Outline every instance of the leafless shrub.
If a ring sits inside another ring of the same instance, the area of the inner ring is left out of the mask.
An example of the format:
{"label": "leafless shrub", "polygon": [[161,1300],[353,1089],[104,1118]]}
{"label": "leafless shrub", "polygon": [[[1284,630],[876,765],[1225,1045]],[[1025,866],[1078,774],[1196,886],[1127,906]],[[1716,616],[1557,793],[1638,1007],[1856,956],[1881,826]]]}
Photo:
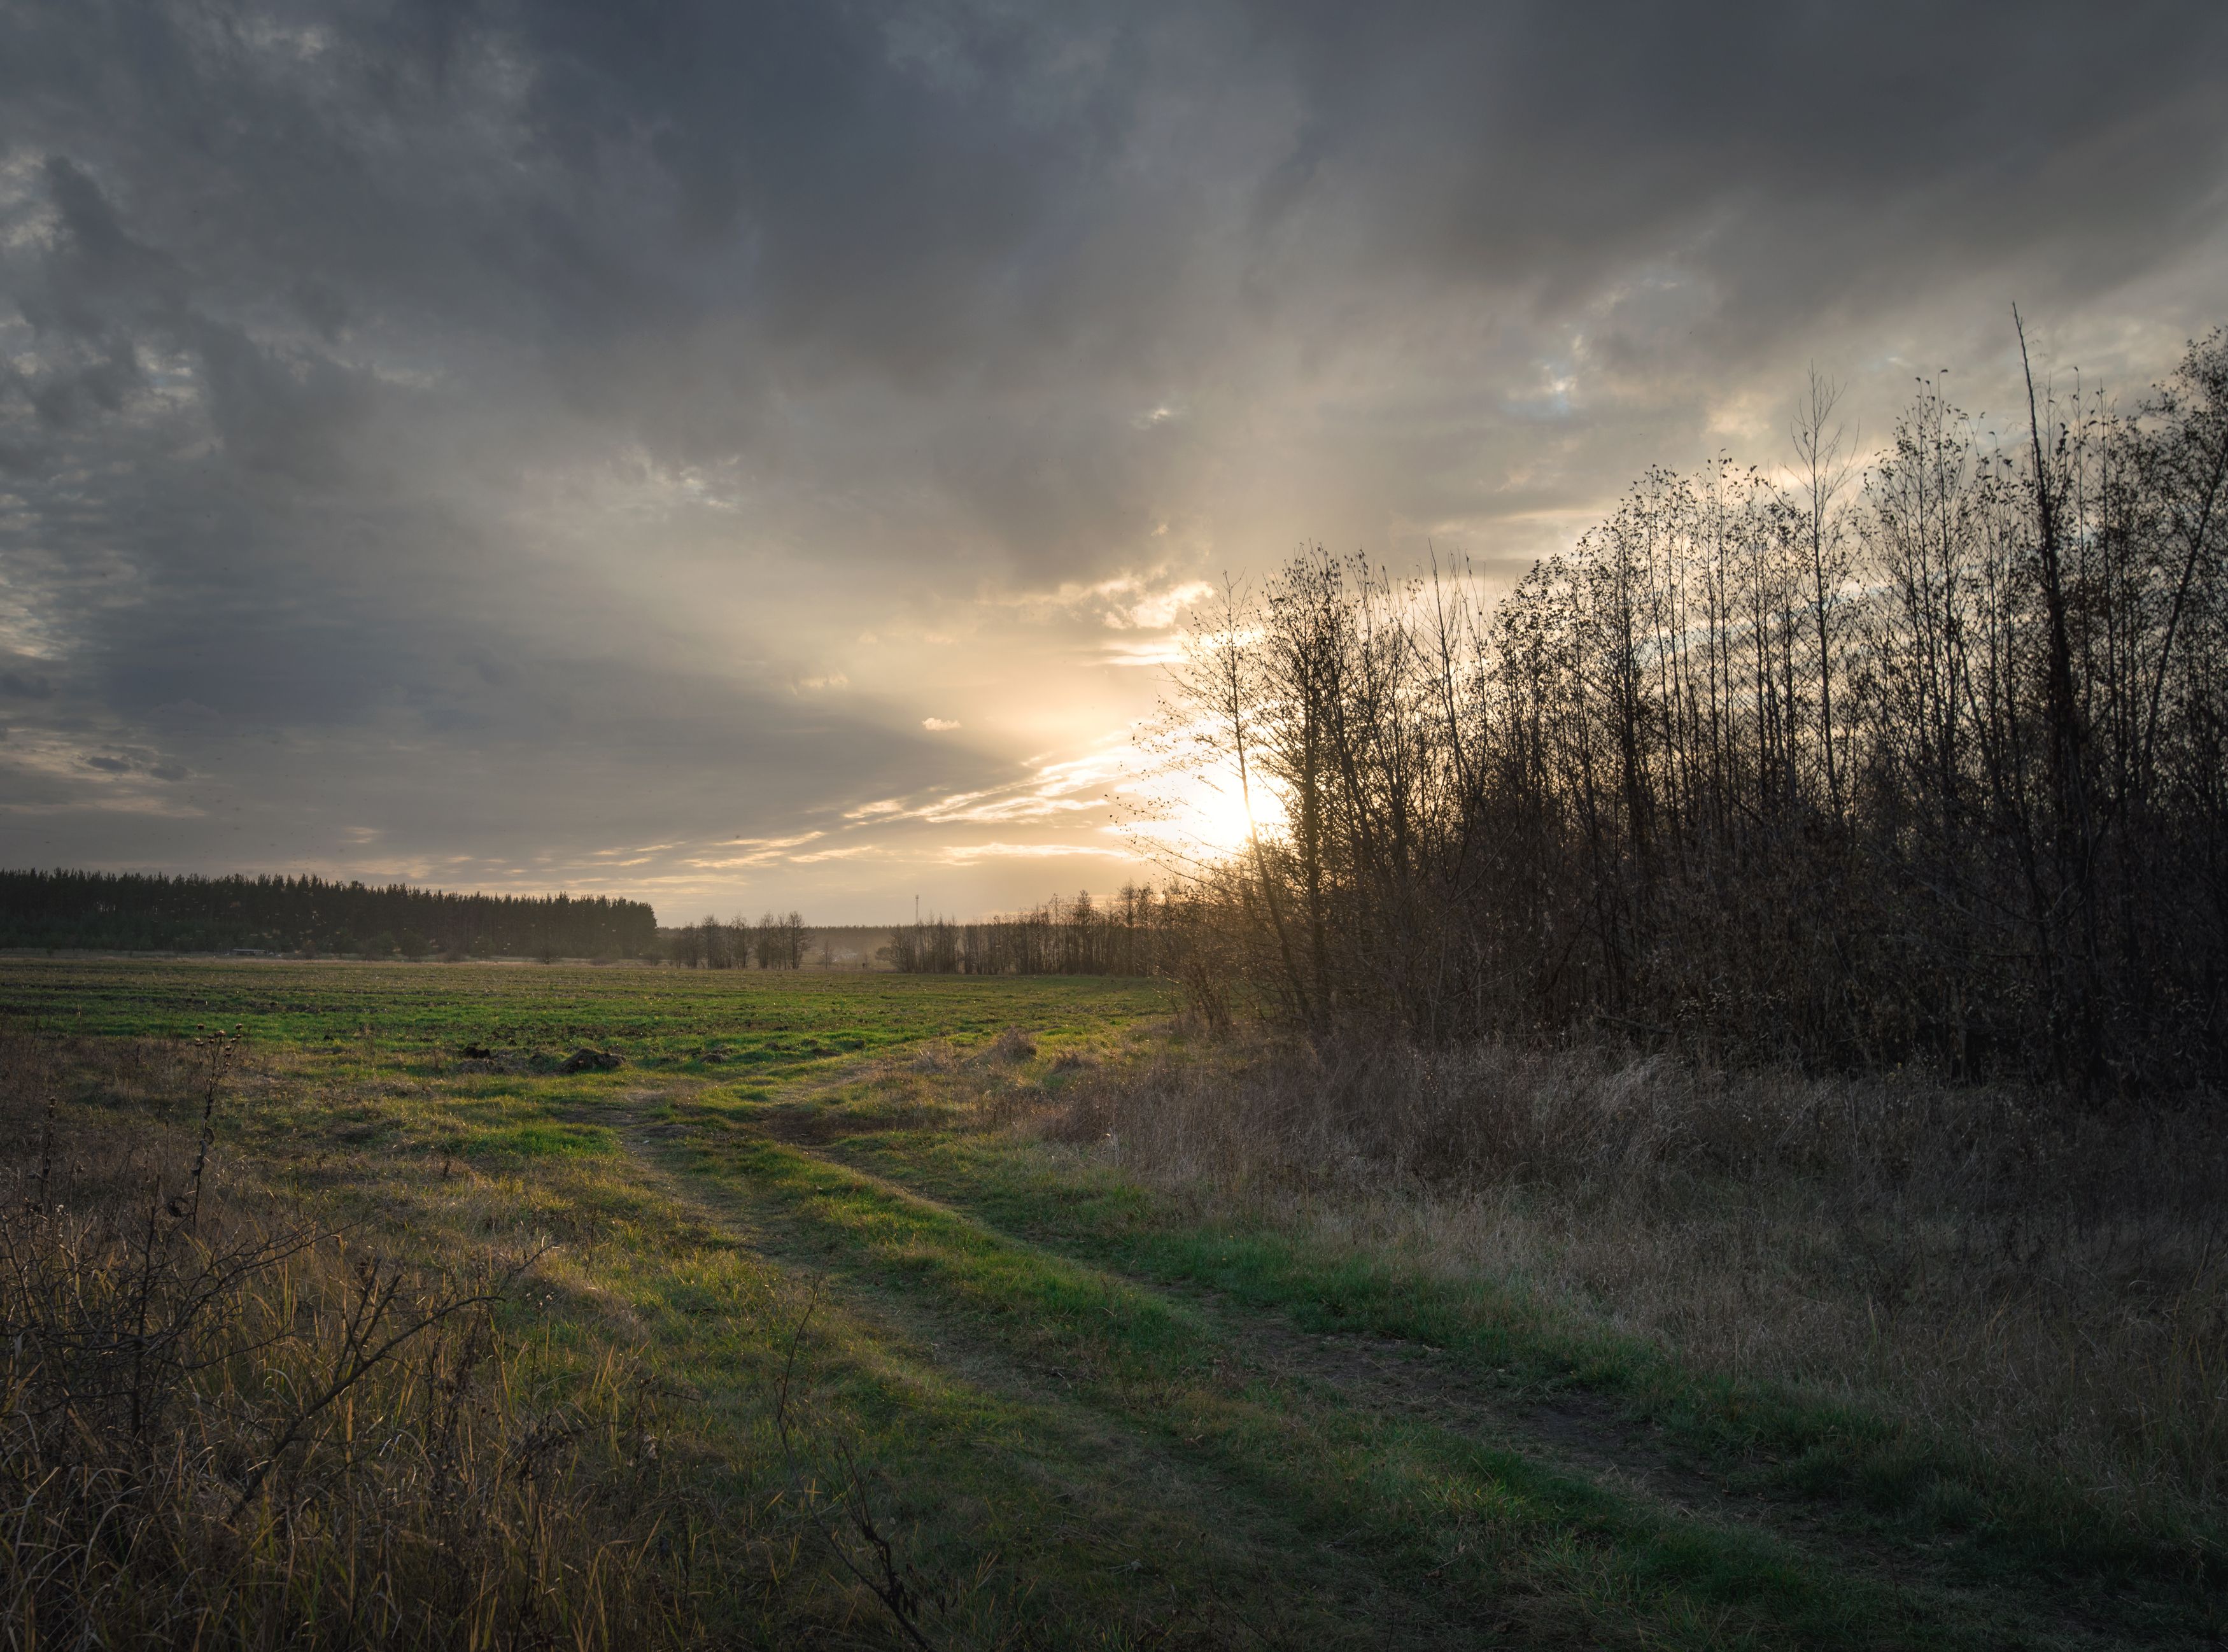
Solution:
{"label": "leafless shrub", "polygon": [[923,1620],[926,1610],[950,1604],[950,1597],[902,1557],[876,1517],[871,1487],[855,1456],[842,1441],[823,1442],[820,1455],[832,1458],[836,1471],[833,1490],[823,1490],[817,1477],[807,1472],[798,1455],[804,1430],[791,1393],[798,1353],[820,1298],[817,1282],[790,1335],[776,1396],[775,1423],[796,1499],[832,1557],[855,1581],[872,1593],[907,1644],[932,1652],[935,1645]]}

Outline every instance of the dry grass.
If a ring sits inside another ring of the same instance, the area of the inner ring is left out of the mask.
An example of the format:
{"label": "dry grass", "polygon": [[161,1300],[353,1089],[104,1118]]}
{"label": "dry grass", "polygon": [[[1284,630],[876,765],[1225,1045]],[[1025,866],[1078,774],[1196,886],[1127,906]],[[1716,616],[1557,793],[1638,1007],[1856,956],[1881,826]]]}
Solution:
{"label": "dry grass", "polygon": [[1928,1082],[1726,1076],[1665,1060],[1599,1052],[1528,1053],[1491,1044],[1430,1054],[1265,1042],[1159,1058],[1079,1079],[1045,1129],[1117,1160],[1123,1170],[1192,1201],[1310,1230],[1454,1276],[1503,1277],[1672,1350],[1690,1367],[1789,1384],[1907,1418],[1926,1435],[2064,1483],[2150,1522],[2216,1527],[2228,1482],[2228,1132],[2210,1108],[2074,1112],[2030,1092],[1949,1088]]}
{"label": "dry grass", "polygon": [[[202,1117],[55,1105],[59,1044],[11,1032],[0,1043],[0,1645],[656,1646],[692,1638],[691,1608],[675,1495],[658,1457],[658,1393],[619,1358],[561,1393],[537,1394],[526,1350],[499,1329],[498,1299],[518,1279],[524,1258],[447,1269],[381,1256],[272,1200],[221,1153],[208,1156]],[[103,1062],[106,1087],[223,1104],[225,1047],[207,1042],[79,1047]]]}

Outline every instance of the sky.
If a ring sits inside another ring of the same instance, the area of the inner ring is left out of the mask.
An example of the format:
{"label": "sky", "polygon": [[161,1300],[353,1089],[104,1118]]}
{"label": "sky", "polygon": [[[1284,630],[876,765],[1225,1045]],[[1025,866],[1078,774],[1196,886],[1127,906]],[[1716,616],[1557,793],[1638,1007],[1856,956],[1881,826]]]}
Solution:
{"label": "sky", "polygon": [[[1784,460],[1789,416],[1812,366],[1841,382],[1853,439],[1873,447],[1922,373],[1975,413],[2012,407],[2017,303],[2046,376],[2136,397],[2228,311],[2228,16],[2218,3],[1712,4],[953,3],[0,0],[0,865],[394,877],[444,887],[632,894],[672,921],[795,906],[823,924],[984,912],[1164,874],[1137,750],[1190,603],[1317,543],[1412,569],[1436,551],[1505,582],[1596,519],[1645,465]],[[1226,840],[1230,811],[1205,797],[1188,847]]]}

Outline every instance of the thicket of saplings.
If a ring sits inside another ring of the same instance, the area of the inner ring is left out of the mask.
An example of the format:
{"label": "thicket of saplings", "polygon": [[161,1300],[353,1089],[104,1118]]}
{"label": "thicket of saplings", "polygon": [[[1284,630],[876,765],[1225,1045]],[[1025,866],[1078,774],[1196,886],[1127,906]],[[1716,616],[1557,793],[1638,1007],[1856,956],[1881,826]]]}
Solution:
{"label": "thicket of saplings", "polygon": [[[282,1207],[212,1151],[213,1123],[238,1046],[223,1034],[180,1041],[62,1041],[0,1030],[0,1642],[9,1646],[644,1646],[692,1639],[689,1561],[706,1562],[656,1452],[657,1391],[617,1362],[558,1393],[540,1392],[521,1344],[501,1331],[495,1309],[528,1258],[451,1272],[404,1264]],[[106,1106],[56,1108],[55,1085],[94,1090]]]}
{"label": "thicket of saplings", "polygon": [[1242,982],[1309,1028],[1399,1029],[1426,1045],[1482,1035],[1556,1040],[1601,1027],[1678,1040],[1732,1060],[1877,1072],[1919,1062],[1953,1078],[2046,1080],[2089,1098],[2181,1093],[2228,1075],[2228,333],[2193,346],[2174,378],[2132,409],[2040,394],[2013,439],[1989,437],[1925,381],[1878,465],[1854,477],[1839,446],[1830,390],[1814,382],[1790,483],[1725,464],[1693,478],[1652,471],[1613,516],[1484,611],[1458,579],[1398,586],[1366,564],[1312,554],[1201,624],[1178,681],[1177,724],[1196,751],[1283,818],[1208,881],[1188,971],[1209,1008],[1222,982]]}
{"label": "thicket of saplings", "polygon": [[1844,463],[1828,387],[1813,384],[1789,483],[1732,467],[1645,477],[1615,515],[1484,611],[1454,578],[1400,586],[1363,564],[1309,555],[1199,626],[1169,724],[1195,759],[1234,776],[1273,828],[1194,888],[1168,963],[1210,1023],[1253,1002],[1296,1034],[1226,1060],[1207,1052],[1089,1085],[1071,1122],[1136,1171],[1216,1202],[1245,1199],[1461,1270],[1516,1276],[1712,1367],[1851,1392],[2035,1478],[2116,1502],[2217,1554],[2228,1469],[2228,1137],[2218,1105],[2228,1042],[2228,336],[2214,333],[2139,407],[2037,398],[2033,423],[2000,443],[1925,384],[1869,475]]}

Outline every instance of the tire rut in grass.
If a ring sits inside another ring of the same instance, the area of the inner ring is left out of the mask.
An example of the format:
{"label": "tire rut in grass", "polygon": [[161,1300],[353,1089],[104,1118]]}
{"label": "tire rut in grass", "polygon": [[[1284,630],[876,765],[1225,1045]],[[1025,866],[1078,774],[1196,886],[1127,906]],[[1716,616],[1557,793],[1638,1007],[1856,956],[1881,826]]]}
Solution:
{"label": "tire rut in grass", "polygon": [[[1077,1526],[1055,1536],[1089,1566],[1133,1578],[1140,1600],[1136,1642],[1165,1646],[1399,1646],[1421,1649],[1480,1645],[1476,1626],[1450,1622],[1435,1601],[1392,1587],[1360,1558],[1315,1541],[1230,1475],[1117,1414],[1088,1404],[1061,1373],[1019,1361],[913,1295],[878,1287],[784,1225],[779,1208],[688,1163],[671,1129],[629,1130],[637,1165],[663,1196],[782,1267],[817,1275],[851,1319],[879,1329],[882,1344],[896,1355],[932,1365],[944,1376],[1024,1407],[1038,1418],[1024,1472],[1088,1479],[1095,1494],[1111,1489],[1123,1519],[1094,1519],[1088,1505],[1076,1508]],[[1155,1603],[1149,1596],[1166,1580],[1166,1567],[1139,1535],[1167,1526],[1187,1527],[1230,1550],[1226,1586],[1194,1587],[1192,1598]],[[1293,1556],[1313,1552],[1305,1567],[1291,1565]]]}
{"label": "tire rut in grass", "polygon": [[2139,1632],[2099,1611],[2095,1591],[2057,1578],[2030,1577],[2016,1582],[1977,1578],[1943,1545],[1898,1539],[1841,1503],[1796,1493],[1746,1490],[1662,1440],[1662,1430],[1599,1395],[1572,1387],[1542,1400],[1512,1395],[1462,1367],[1453,1355],[1419,1342],[1359,1334],[1306,1332],[1277,1314],[1215,1299],[1219,1293],[1200,1289],[1195,1297],[1215,1319],[1272,1367],[1319,1381],[1367,1409],[1429,1413],[1442,1428],[1500,1444],[1586,1476],[1675,1518],[1757,1530],[1837,1568],[1869,1575],[1952,1609],[1982,1615],[2007,1631],[2006,1645],[2043,1643],[2083,1648],[2180,1646],[2212,1649],[2220,1643],[2199,1633]]}
{"label": "tire rut in grass", "polygon": [[2097,1609],[2094,1592],[2040,1577],[2014,1585],[1976,1578],[1943,1547],[1898,1540],[1834,1500],[1745,1489],[1661,1439],[1661,1430],[1585,1388],[1567,1388],[1543,1399],[1510,1393],[1490,1374],[1463,1370],[1459,1357],[1418,1341],[1351,1332],[1310,1333],[1275,1310],[1237,1303],[1226,1292],[1117,1266],[1098,1245],[1065,1245],[1040,1233],[1011,1233],[983,1211],[906,1184],[880,1155],[872,1172],[848,1162],[839,1146],[844,1132],[832,1131],[811,1145],[784,1134],[790,1149],[892,1186],[913,1200],[1022,1245],[1104,1273],[1133,1289],[1198,1307],[1247,1367],[1268,1377],[1319,1385],[1348,1407],[1377,1416],[1407,1418],[1575,1473],[1676,1522],[1753,1532],[1801,1553],[1817,1566],[1869,1578],[1938,1611],[1995,1623],[2007,1636],[2003,1643],[2092,1647],[2215,1644],[2199,1634],[2138,1633]]}
{"label": "tire rut in grass", "polygon": [[[1847,1593],[1886,1607],[1899,1627],[1862,1644],[2012,1643],[1981,1630],[1985,1624],[2031,1644],[2107,1644],[2054,1614],[2039,1617],[2001,1598],[1911,1578],[1908,1555],[1877,1566],[1839,1545],[1740,1509],[1726,1509],[1718,1489],[1689,1472],[1668,1487],[1661,1470],[1651,1482],[1629,1472],[1635,1453],[1615,1418],[1576,1409],[1516,1411],[1473,1385],[1435,1380],[1418,1405],[1415,1384],[1387,1383],[1384,1373],[1356,1373],[1350,1338],[1310,1338],[1273,1315],[1248,1311],[1219,1315],[1216,1366],[1282,1385],[1303,1384],[1328,1392],[1328,1402],[1301,1400],[1301,1409],[1317,1416],[1340,1412],[1358,1419],[1394,1420],[1546,1465],[1589,1486],[1610,1486],[1612,1500],[1638,1508],[1642,1525],[1622,1524],[1642,1549],[1658,1555],[1696,1544],[1717,1544],[1727,1558],[1757,1538],[1788,1552],[1784,1560],[1762,1562],[1766,1571],[1792,1564],[1807,1575],[1845,1578]],[[825,1179],[793,1183],[781,1198],[840,1197],[888,1203],[945,1231],[952,1242],[1040,1258],[1104,1286],[1167,1305],[1189,1301],[1188,1294],[1003,1232],[976,1213],[789,1139],[775,1149],[799,1166],[816,1165]],[[1789,1599],[1796,1616],[1815,1621],[1816,1603]],[[923,1277],[913,1288],[930,1295],[951,1281]],[[745,1123],[732,1139],[771,1143]],[[1941,1625],[1941,1639],[1919,1630],[1912,1616]],[[1605,1437],[1621,1448],[1612,1456],[1597,1446]]]}

